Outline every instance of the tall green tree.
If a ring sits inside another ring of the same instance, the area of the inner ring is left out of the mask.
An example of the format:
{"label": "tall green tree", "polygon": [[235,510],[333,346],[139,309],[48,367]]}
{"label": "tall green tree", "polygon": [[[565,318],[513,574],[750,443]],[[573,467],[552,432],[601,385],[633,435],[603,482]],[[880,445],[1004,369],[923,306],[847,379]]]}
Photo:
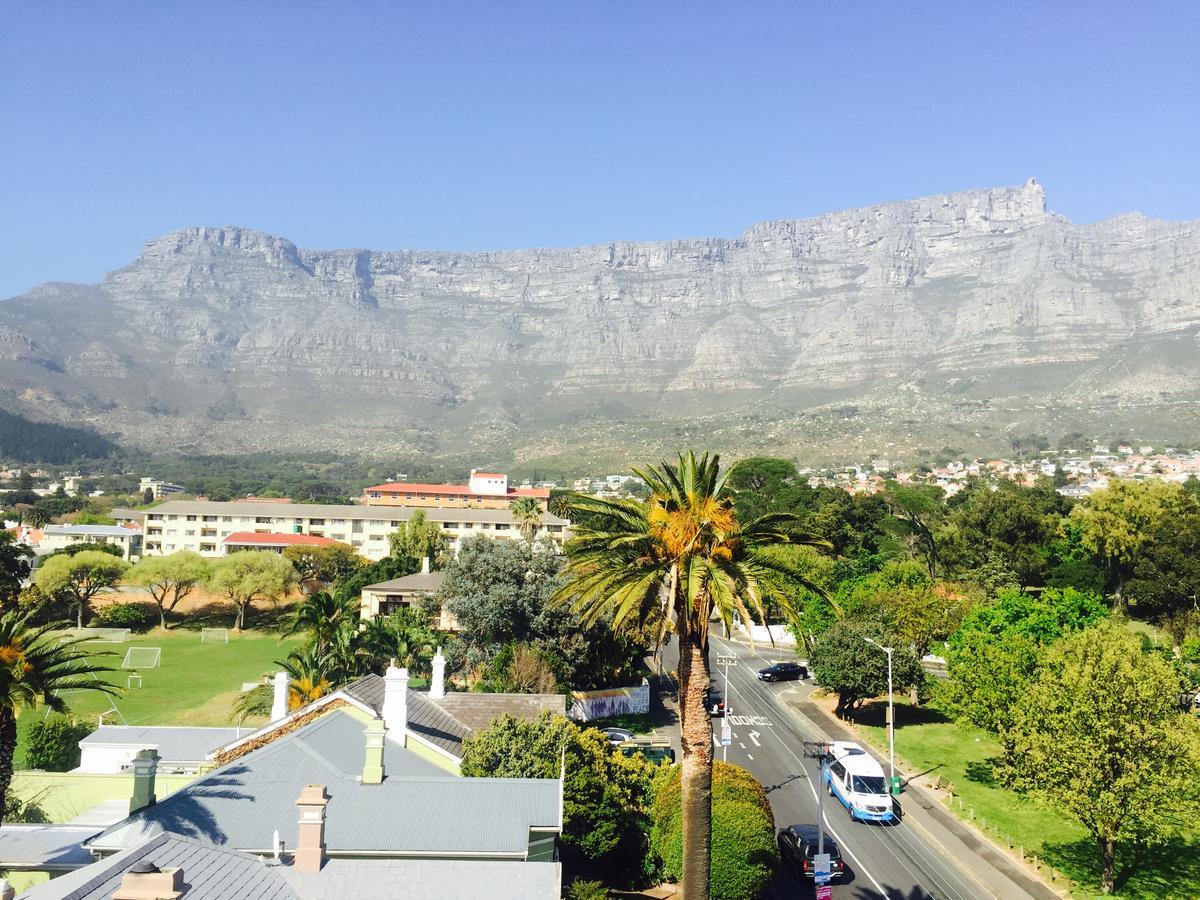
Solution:
{"label": "tall green tree", "polygon": [[77,690],[114,694],[118,689],[100,679],[100,675],[113,671],[113,667],[97,662],[82,649],[78,640],[63,640],[55,631],[61,627],[61,622],[32,627],[28,614],[10,611],[0,614],[0,812],[5,809],[13,772],[13,764],[17,741],[17,717],[23,709],[42,704],[57,712],[65,711],[66,705],[61,696],[63,692]]}
{"label": "tall green tree", "polygon": [[367,561],[348,545],[335,544],[323,546],[295,545],[284,548],[283,556],[291,562],[296,570],[299,586],[308,594],[326,590],[335,582],[350,577],[367,565]]}
{"label": "tall green tree", "polygon": [[878,623],[855,620],[844,620],[837,623],[817,639],[809,656],[810,667],[817,682],[837,694],[836,715],[846,718],[862,701],[886,694],[888,687],[887,656],[880,648],[869,643],[867,637],[881,645],[893,647],[892,672],[894,690],[901,691],[924,684],[924,676],[919,657],[893,635],[886,634]]}
{"label": "tall green tree", "polygon": [[711,846],[712,727],[704,698],[710,683],[708,655],[708,623],[714,615],[730,627],[735,612],[745,621],[764,620],[764,596],[772,595],[782,611],[793,613],[794,577],[762,551],[787,541],[824,545],[819,539],[800,533],[796,516],[773,513],[745,523],[739,522],[717,456],[681,454],[677,461],[634,471],[651,489],[647,502],[577,497],[574,505],[581,523],[567,544],[567,580],[556,596],[559,602],[568,603],[589,622],[608,617],[618,626],[626,620],[649,621],[673,629],[678,638],[682,764],[683,852],[683,895],[686,900],[707,900],[709,895]]}
{"label": "tall green tree", "polygon": [[1124,606],[1126,584],[1164,526],[1181,512],[1186,498],[1181,486],[1157,480],[1139,481],[1112,481],[1108,487],[1093,494],[1073,510],[1071,515],[1082,527],[1081,537],[1084,544],[1105,562],[1107,568],[1109,589],[1114,592],[1114,606]]}
{"label": "tall green tree", "polygon": [[166,613],[175,609],[178,604],[209,578],[211,571],[211,562],[193,551],[184,550],[165,556],[144,556],[123,578],[124,583],[143,587],[152,596],[159,610],[161,630],[167,631]]}
{"label": "tall green tree", "polygon": [[91,602],[98,594],[111,590],[130,568],[130,564],[119,557],[96,551],[83,551],[72,555],[47,558],[35,572],[34,583],[47,594],[63,597],[76,615],[76,626],[82,629],[85,612],[89,611]]}
{"label": "tall green tree", "polygon": [[410,558],[420,565],[424,559],[429,558],[431,568],[442,568],[450,558],[450,539],[438,523],[430,521],[424,510],[419,509],[414,511],[408,521],[389,537],[392,556]]}
{"label": "tall green tree", "polygon": [[1041,494],[1003,479],[996,486],[978,480],[954,497],[944,524],[938,531],[939,554],[951,572],[962,574],[997,562],[1015,574],[1020,586],[1043,584],[1047,562],[1045,548],[1057,529],[1057,517],[1045,511]]}
{"label": "tall green tree", "polygon": [[1119,843],[1146,845],[1159,843],[1193,825],[1200,800],[1200,720],[1179,710],[1180,681],[1170,664],[1158,655],[1145,652],[1140,639],[1116,623],[1106,621],[1064,639],[1049,651],[1037,679],[1019,701],[1012,726],[1012,750],[1006,762],[1016,785],[1043,797],[1086,827],[1095,842],[1100,864],[1102,890],[1112,894],[1116,854]]}
{"label": "tall green tree", "polygon": [[245,628],[246,614],[255,600],[280,599],[296,586],[296,573],[291,563],[281,555],[268,551],[239,551],[222,558],[216,562],[209,579],[209,586],[224,595],[236,610],[235,629],[241,631]]}
{"label": "tall green tree", "polygon": [[31,563],[34,553],[28,546],[17,542],[13,534],[5,529],[0,529],[0,608],[5,608],[12,604],[20,591],[23,582],[31,570]]}
{"label": "tall green tree", "polygon": [[930,579],[937,577],[938,555],[935,533],[945,514],[942,490],[936,486],[895,484],[885,496],[895,518],[914,549],[914,554],[924,559]]}
{"label": "tall green tree", "polygon": [[526,541],[532,543],[541,524],[542,514],[542,509],[537,499],[533,497],[520,497],[510,503],[510,508],[519,530]]}

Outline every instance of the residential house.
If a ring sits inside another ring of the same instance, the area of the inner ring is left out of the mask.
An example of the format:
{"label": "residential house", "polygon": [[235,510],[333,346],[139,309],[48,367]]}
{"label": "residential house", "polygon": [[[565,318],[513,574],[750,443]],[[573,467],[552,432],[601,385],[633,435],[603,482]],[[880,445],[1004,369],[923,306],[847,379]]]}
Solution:
{"label": "residential house", "polygon": [[[429,559],[425,559],[421,572],[365,586],[362,590],[360,614],[363,620],[369,620],[381,615],[385,616],[418,603],[424,598],[435,596],[444,579],[444,572],[429,570]],[[460,629],[457,620],[444,607],[440,609],[437,626],[439,630],[456,632]]]}
{"label": "residential house", "polygon": [[140,555],[142,551],[143,532],[135,527],[120,525],[66,525],[46,525],[41,530],[41,537],[35,549],[41,556],[83,542],[107,544],[119,547],[124,559],[129,560]]}
{"label": "residential house", "polygon": [[185,774],[198,772],[212,764],[207,760],[210,753],[238,739],[246,729],[217,727],[102,725],[79,742],[81,753],[80,764],[72,771],[91,774],[113,774],[131,770],[134,758],[143,750],[153,750],[157,753],[159,773]]}

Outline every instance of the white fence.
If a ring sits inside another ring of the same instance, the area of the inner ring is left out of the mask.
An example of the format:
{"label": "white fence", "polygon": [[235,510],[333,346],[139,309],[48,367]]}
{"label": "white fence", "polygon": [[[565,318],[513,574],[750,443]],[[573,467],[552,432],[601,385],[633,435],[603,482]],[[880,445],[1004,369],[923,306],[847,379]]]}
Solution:
{"label": "white fence", "polygon": [[572,693],[569,717],[577,721],[586,722],[606,717],[636,713],[648,713],[650,705],[650,688],[647,680],[643,679],[641,685],[636,686],[590,691],[578,691]]}

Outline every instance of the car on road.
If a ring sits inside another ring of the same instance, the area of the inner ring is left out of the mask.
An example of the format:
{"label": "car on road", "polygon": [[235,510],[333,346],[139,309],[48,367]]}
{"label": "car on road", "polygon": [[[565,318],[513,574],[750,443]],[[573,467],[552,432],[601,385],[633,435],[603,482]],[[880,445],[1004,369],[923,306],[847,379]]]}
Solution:
{"label": "car on road", "polygon": [[676,754],[667,741],[659,739],[636,738],[613,748],[618,752],[627,757],[640,755],[648,761],[657,765],[671,765],[675,762]]}
{"label": "car on road", "polygon": [[605,735],[609,742],[614,747],[634,739],[634,735],[630,730],[614,727],[606,727],[601,730]]}
{"label": "car on road", "polygon": [[761,681],[772,682],[795,680],[802,680],[808,678],[808,671],[805,666],[792,662],[777,662],[758,671],[757,676]]}
{"label": "car on road", "polygon": [[726,704],[719,691],[714,687],[710,687],[707,692],[706,702],[710,716],[719,717],[725,716],[726,712]]}
{"label": "car on road", "polygon": [[825,777],[828,793],[845,807],[853,821],[897,822],[899,818],[899,808],[891,795],[881,765],[855,742],[834,741],[831,745],[830,758],[825,766]]}
{"label": "car on road", "polygon": [[[817,825],[795,824],[780,830],[777,838],[781,858],[803,877],[813,878],[815,871],[814,859],[819,845],[819,834]],[[838,879],[844,875],[844,865],[838,846],[827,833],[824,840],[824,852],[830,856],[830,879]]]}

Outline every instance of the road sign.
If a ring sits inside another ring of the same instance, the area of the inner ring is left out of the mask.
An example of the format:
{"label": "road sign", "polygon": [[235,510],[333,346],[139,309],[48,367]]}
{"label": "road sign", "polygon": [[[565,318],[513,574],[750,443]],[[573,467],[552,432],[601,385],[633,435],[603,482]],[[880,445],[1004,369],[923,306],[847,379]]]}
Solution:
{"label": "road sign", "polygon": [[826,884],[816,886],[815,895],[816,900],[832,900],[832,889],[830,885]]}
{"label": "road sign", "polygon": [[720,742],[722,746],[729,746],[732,742],[732,732],[730,724],[727,722],[723,722],[721,727]]}
{"label": "road sign", "polygon": [[814,854],[814,880],[817,885],[822,885],[829,882],[831,875],[831,855],[827,853],[821,854]]}

